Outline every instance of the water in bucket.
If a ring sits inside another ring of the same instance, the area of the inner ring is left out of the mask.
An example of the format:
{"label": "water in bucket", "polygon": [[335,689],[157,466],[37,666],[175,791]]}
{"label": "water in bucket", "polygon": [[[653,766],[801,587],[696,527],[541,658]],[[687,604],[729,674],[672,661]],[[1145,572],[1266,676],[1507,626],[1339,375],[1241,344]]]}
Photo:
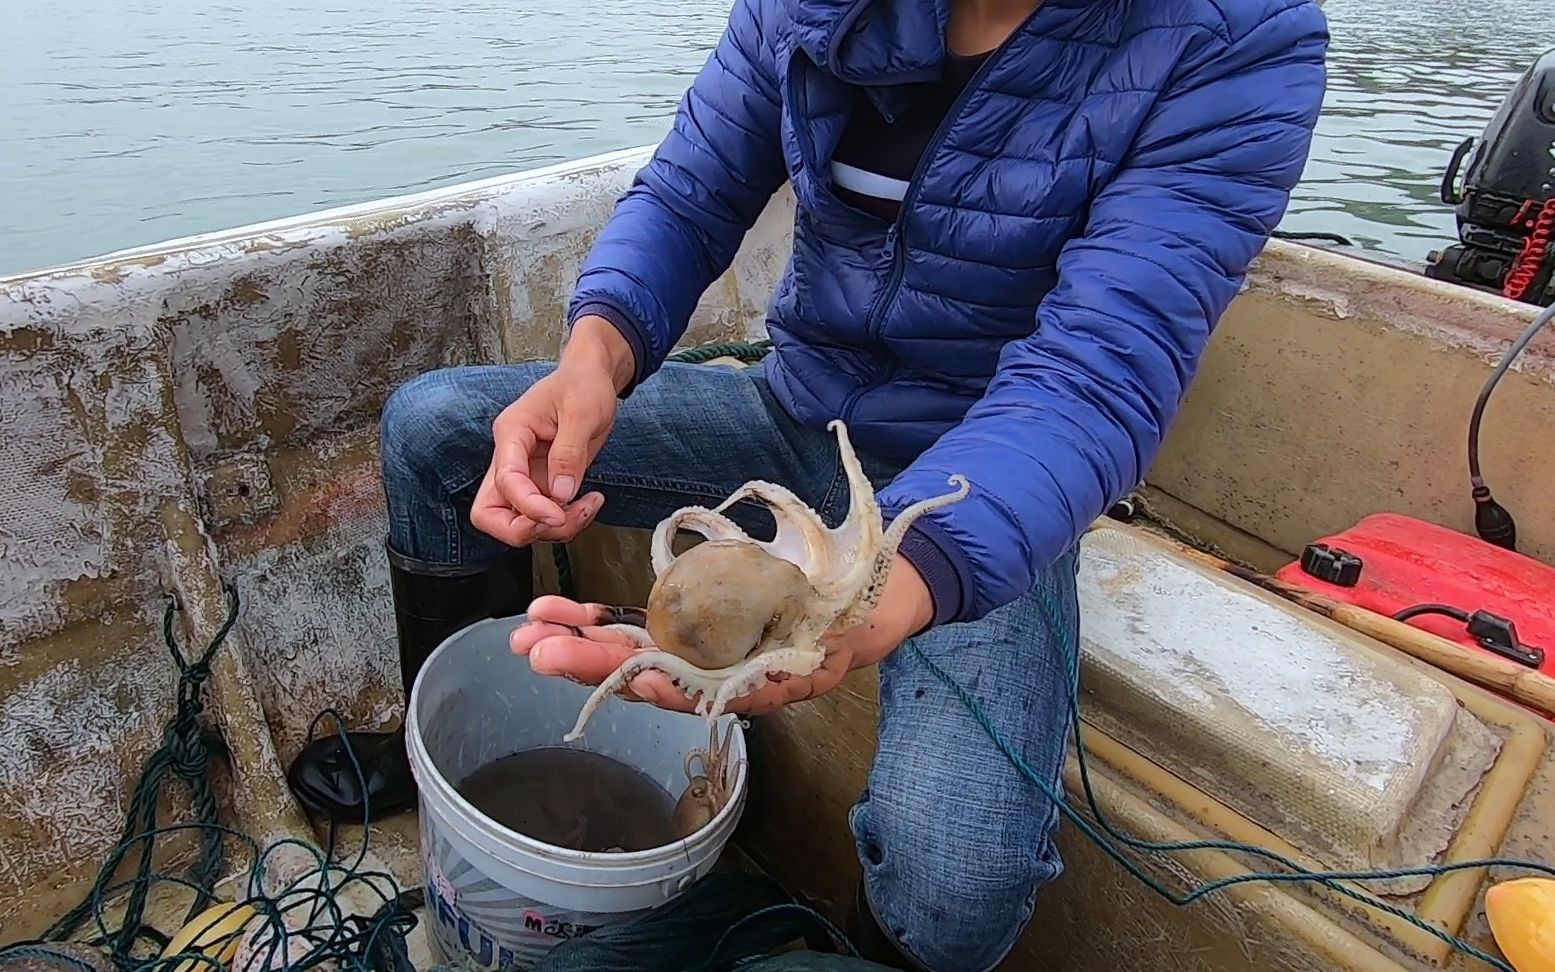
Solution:
{"label": "water in bucket", "polygon": [[632,852],[663,846],[677,839],[671,819],[676,801],[667,790],[645,774],[621,762],[588,750],[562,746],[544,746],[516,752],[484,764],[457,784],[458,791],[469,803],[502,826],[555,846],[586,852]]}

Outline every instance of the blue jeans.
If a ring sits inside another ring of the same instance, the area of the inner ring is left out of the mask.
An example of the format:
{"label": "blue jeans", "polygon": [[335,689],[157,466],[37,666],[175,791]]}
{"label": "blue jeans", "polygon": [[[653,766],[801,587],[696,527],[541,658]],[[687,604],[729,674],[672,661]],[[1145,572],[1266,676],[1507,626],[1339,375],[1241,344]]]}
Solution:
{"label": "blue jeans", "polygon": [[[1057,808],[1003,756],[960,701],[905,647],[881,663],[879,740],[866,788],[849,815],[870,906],[880,926],[904,954],[930,972],[984,972],[1002,961],[1030,919],[1037,894],[1063,867],[1054,842]],[[601,523],[647,529],[682,505],[718,502],[751,478],[786,484],[833,525],[843,517],[849,496],[832,434],[799,426],[780,408],[757,371],[670,363],[622,403],[615,426],[581,486],[605,494]],[[491,460],[494,417],[553,367],[547,363],[448,369],[425,374],[401,386],[386,404],[381,424],[381,451],[392,547],[410,557],[445,564],[471,564],[499,553],[503,545],[469,525],[469,506]],[[995,727],[1030,766],[1057,786],[1067,741],[1070,668],[1076,645],[1051,629],[1040,601],[1058,604],[1069,632],[1078,630],[1073,551],[1039,575],[1039,589],[973,623],[944,625],[913,639],[916,646],[978,699]],[[883,486],[898,470],[861,455],[870,477]],[[748,509],[738,515],[753,530],[762,530],[761,516]]]}

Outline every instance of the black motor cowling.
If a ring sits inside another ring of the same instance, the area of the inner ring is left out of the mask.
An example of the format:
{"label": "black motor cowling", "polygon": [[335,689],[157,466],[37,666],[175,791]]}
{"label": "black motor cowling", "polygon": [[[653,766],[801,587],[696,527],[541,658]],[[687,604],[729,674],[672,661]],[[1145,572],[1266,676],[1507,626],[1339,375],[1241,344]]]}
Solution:
{"label": "black motor cowling", "polygon": [[[1442,201],[1455,207],[1460,242],[1430,256],[1425,272],[1430,277],[1490,290],[1542,307],[1555,303],[1555,50],[1548,51],[1534,63],[1510,92],[1478,139],[1468,138],[1455,151],[1442,181]],[[1462,168],[1462,187],[1454,186]]]}

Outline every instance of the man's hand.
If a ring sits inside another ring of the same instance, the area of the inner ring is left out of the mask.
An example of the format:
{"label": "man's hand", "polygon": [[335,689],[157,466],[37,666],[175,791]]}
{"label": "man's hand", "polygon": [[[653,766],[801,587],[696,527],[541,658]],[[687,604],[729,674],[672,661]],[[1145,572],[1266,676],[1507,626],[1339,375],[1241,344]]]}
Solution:
{"label": "man's hand", "polygon": [[[934,607],[928,589],[914,568],[898,555],[876,610],[865,622],[824,639],[827,656],[821,667],[809,675],[783,677],[731,702],[728,712],[760,716],[792,703],[816,697],[835,688],[849,671],[879,662],[931,621]],[[540,597],[530,606],[528,622],[514,631],[510,643],[514,653],[528,657],[533,670],[540,674],[566,677],[580,683],[597,685],[638,649],[626,635],[600,626],[610,621],[611,608],[596,604],[583,604],[555,596]],[[627,696],[675,711],[693,712],[694,704],[660,672],[651,670],[633,678]]]}
{"label": "man's hand", "polygon": [[620,390],[629,382],[635,365],[630,347],[609,322],[597,317],[579,318],[555,371],[535,384],[494,420],[494,457],[472,505],[471,522],[478,529],[512,546],[524,546],[539,540],[561,542],[570,541],[600,510],[604,497],[596,491],[573,502],[584,473],[597,454],[613,424]]}

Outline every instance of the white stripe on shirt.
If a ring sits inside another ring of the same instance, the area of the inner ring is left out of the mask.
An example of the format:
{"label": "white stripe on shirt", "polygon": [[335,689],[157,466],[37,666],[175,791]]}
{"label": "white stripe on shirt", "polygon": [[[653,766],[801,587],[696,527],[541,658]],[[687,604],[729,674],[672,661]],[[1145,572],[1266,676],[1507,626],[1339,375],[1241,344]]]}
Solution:
{"label": "white stripe on shirt", "polygon": [[869,197],[900,202],[905,198],[909,182],[885,176],[833,160],[831,167],[833,179],[836,185],[844,189]]}

